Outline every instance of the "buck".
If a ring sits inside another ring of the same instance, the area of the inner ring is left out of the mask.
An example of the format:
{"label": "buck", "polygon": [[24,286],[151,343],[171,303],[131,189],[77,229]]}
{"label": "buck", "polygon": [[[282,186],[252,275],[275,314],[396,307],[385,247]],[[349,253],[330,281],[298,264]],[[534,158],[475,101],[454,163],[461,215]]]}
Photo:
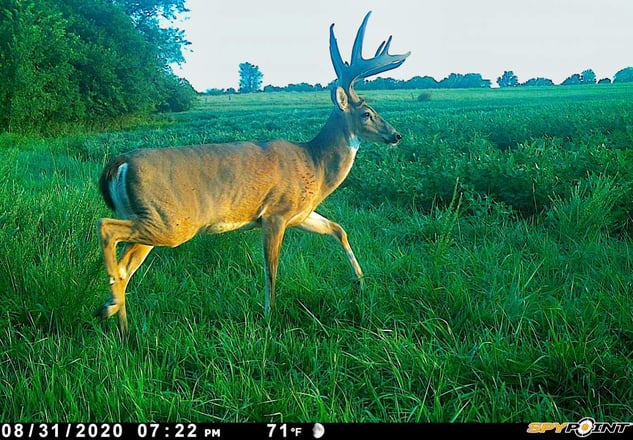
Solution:
{"label": "buck", "polygon": [[[265,268],[265,282],[264,315],[268,315],[273,304],[280,249],[286,228],[296,227],[302,230],[335,237],[341,244],[357,279],[361,284],[363,275],[343,227],[314,212],[320,203],[340,185],[349,173],[361,140],[396,145],[402,136],[360,97],[354,91],[355,81],[399,67],[410,54],[389,55],[391,37],[381,44],[373,58],[365,59],[362,55],[363,38],[371,10],[365,17],[357,33],[353,46],[350,63],[343,62],[334,33],[334,23],[330,28],[330,54],[337,77],[337,84],[331,95],[335,107],[321,131],[310,142],[298,143],[282,140],[212,144],[166,148],[139,149],[115,157],[103,170],[99,183],[100,190],[106,203],[121,219],[103,218],[97,221],[106,270],[110,281],[111,297],[97,310],[96,315],[105,318],[117,314],[120,333],[128,333],[125,293],[129,280],[155,246],[177,247],[201,232],[216,233],[256,227],[261,227]],[[117,259],[118,243],[127,243],[121,256]]]}

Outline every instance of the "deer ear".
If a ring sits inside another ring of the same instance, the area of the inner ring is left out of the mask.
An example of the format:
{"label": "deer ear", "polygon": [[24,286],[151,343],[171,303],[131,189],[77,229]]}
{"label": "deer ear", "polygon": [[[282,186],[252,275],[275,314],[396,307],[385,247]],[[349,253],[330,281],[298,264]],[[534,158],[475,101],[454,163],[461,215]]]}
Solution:
{"label": "deer ear", "polygon": [[341,111],[345,112],[349,110],[349,99],[345,90],[341,87],[336,87],[336,88],[333,94],[333,101],[338,107]]}

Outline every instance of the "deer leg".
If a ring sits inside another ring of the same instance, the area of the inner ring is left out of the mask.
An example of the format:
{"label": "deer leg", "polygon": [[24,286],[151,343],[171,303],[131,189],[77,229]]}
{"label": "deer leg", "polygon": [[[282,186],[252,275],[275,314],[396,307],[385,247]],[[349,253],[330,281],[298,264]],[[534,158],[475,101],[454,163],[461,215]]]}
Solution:
{"label": "deer leg", "polygon": [[263,218],[262,223],[263,247],[264,252],[265,268],[266,284],[264,304],[264,313],[267,318],[273,305],[275,292],[275,284],[278,266],[280,250],[286,227],[285,222],[282,217],[274,216],[273,217]]}
{"label": "deer leg", "polygon": [[345,230],[338,224],[322,216],[315,212],[312,212],[298,227],[305,231],[321,234],[326,234],[337,238],[341,244],[345,252],[349,262],[356,276],[358,285],[363,288],[363,273],[350,245]]}
{"label": "deer leg", "polygon": [[98,309],[95,314],[105,319],[117,313],[118,318],[118,326],[121,333],[126,334],[128,330],[125,302],[125,291],[130,278],[145,259],[153,247],[136,243],[127,245],[121,259],[117,263],[116,247],[119,242],[131,241],[135,238],[132,230],[133,222],[125,220],[101,219],[98,224],[102,243],[105,266],[110,279],[111,298]]}

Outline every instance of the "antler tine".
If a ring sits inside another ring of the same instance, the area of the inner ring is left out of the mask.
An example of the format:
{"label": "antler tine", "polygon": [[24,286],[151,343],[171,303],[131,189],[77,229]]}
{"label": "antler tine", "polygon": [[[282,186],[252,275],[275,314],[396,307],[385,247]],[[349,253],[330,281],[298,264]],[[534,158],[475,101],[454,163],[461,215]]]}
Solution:
{"label": "antler tine", "polygon": [[332,63],[336,73],[339,80],[343,77],[344,67],[344,63],[339,50],[338,46],[337,41],[334,35],[334,24],[332,24],[330,28],[330,52]]}
{"label": "antler tine", "polygon": [[388,52],[392,40],[392,36],[389,36],[388,40],[385,42],[384,40],[378,48],[374,56],[375,57],[385,54]]}
{"label": "antler tine", "polygon": [[391,35],[387,41],[383,41],[378,48],[374,57],[370,59],[364,59],[362,55],[362,49],[365,31],[368,20],[371,14],[370,10],[364,18],[355,38],[352,50],[350,63],[344,62],[341,56],[336,39],[334,35],[334,23],[330,28],[330,52],[333,65],[338,79],[339,85],[345,89],[352,100],[358,103],[359,99],[353,88],[355,82],[360,79],[366,78],[373,75],[397,68],[403,63],[410,54],[410,52],[398,55],[393,55],[388,53],[392,39]]}
{"label": "antler tine", "polygon": [[364,18],[362,23],[357,32],[353,45],[350,63],[353,66],[356,60],[363,60],[362,53],[362,49],[365,31],[368,20],[371,14],[371,11],[369,11]]}

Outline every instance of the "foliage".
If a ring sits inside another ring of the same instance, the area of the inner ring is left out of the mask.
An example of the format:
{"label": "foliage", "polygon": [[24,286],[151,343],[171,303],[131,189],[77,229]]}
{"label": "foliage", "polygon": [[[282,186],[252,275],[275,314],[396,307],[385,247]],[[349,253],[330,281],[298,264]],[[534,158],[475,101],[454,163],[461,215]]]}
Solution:
{"label": "foliage", "polygon": [[187,0],[109,0],[114,4],[123,7],[127,15],[132,18],[135,28],[144,36],[145,40],[158,49],[157,53],[163,66],[168,66],[175,63],[179,64],[185,62],[182,51],[187,46],[191,43],[186,40],[183,30],[173,27],[162,27],[160,22],[172,22],[184,13],[189,12],[185,4]]}
{"label": "foliage", "polygon": [[448,77],[440,81],[440,87],[449,88],[489,88],[491,84],[491,80],[483,79],[480,73],[468,73],[464,75],[460,74],[451,73]]}
{"label": "foliage", "polygon": [[633,67],[627,67],[617,72],[614,76],[613,82],[616,83],[624,83],[633,82]]}
{"label": "foliage", "polygon": [[209,96],[217,96],[225,94],[225,89],[211,88],[204,91],[203,94]]}
{"label": "foliage", "polygon": [[[139,12],[133,21],[119,3],[106,0],[6,0],[0,9],[3,19],[0,25],[0,74],[4,78],[0,85],[0,129],[19,132],[54,132],[64,125],[78,123],[91,124],[130,115],[151,113],[157,109],[172,110],[189,108],[193,101],[192,89],[190,85],[174,77],[164,63],[175,59],[183,41],[178,36],[149,25],[155,19]],[[173,2],[163,1],[164,7]]]}
{"label": "foliage", "polygon": [[595,84],[597,81],[595,72],[591,69],[586,69],[588,70],[584,70],[581,74],[583,84]]}
{"label": "foliage", "polygon": [[[405,90],[438,89],[483,88],[491,88],[491,81],[482,78],[481,74],[475,73],[462,74],[452,73],[440,81],[428,76],[415,76],[408,80],[402,80],[386,77],[379,77],[369,80],[362,80],[355,84],[355,88],[360,91],[371,90]],[[532,78],[522,83],[518,81],[518,77],[511,71],[504,71],[503,75],[497,78],[497,83],[500,87],[529,86],[554,86],[552,79],[542,77]],[[267,93],[274,92],[310,92],[330,89],[336,85],[336,79],[324,87],[320,84],[311,85],[307,83],[293,84],[283,86],[266,85],[262,90]],[[570,75],[562,84],[567,85],[573,85],[592,84],[596,83],[596,76],[592,69],[588,69],[579,74]],[[236,93],[233,89],[224,90],[218,89],[210,89],[204,94],[212,95]],[[624,69],[620,74],[620,82],[626,82],[627,75]],[[598,82],[602,84],[611,82],[610,78],[603,78]]]}
{"label": "foliage", "polygon": [[263,78],[263,75],[258,66],[252,64],[248,62],[244,62],[239,65],[239,73],[240,77],[239,84],[239,93],[250,93],[255,92],[260,90]]}
{"label": "foliage", "polygon": [[521,85],[526,86],[553,86],[554,84],[552,80],[547,78],[537,77],[539,78],[532,78],[521,84]]}
{"label": "foliage", "polygon": [[[502,204],[521,217],[530,218],[544,213],[551,207],[552,197],[566,196],[570,186],[584,179],[593,171],[610,175],[619,174],[623,186],[628,179],[633,180],[632,169],[613,165],[629,161],[629,148],[633,140],[626,110],[620,101],[602,102],[603,90],[587,95],[591,103],[581,107],[576,101],[564,102],[566,94],[563,88],[546,88],[547,92],[525,92],[531,100],[504,102],[486,101],[487,107],[470,109],[466,102],[456,118],[454,107],[446,108],[441,96],[434,95],[432,106],[424,111],[433,113],[432,137],[413,134],[416,138],[422,137],[425,141],[410,146],[404,145],[395,152],[371,149],[370,160],[358,161],[345,185],[358,185],[358,190],[365,195],[365,203],[380,203],[385,197],[393,201],[414,202],[418,208],[425,211],[434,206],[446,206],[452,198],[452,182],[459,180],[460,187],[474,200],[482,199]],[[533,108],[537,96],[544,96],[539,112]],[[389,180],[367,177],[385,173]],[[575,100],[581,100],[582,92],[573,94]]]}
{"label": "foliage", "polygon": [[[428,76],[416,76],[408,80],[378,77],[370,80],[359,81],[356,85],[356,90],[402,90],[435,89],[484,88],[490,88],[492,81],[482,78],[481,74],[475,73],[462,74],[452,73],[440,81]],[[554,82],[548,78],[541,77],[531,78],[524,82],[519,82],[517,75],[512,71],[505,71],[496,81],[500,87],[531,86],[555,86]],[[603,84],[612,82],[609,78],[602,78],[598,82],[595,73],[592,69],[587,69],[582,72],[571,75],[563,81],[560,85],[578,85],[599,83]],[[264,87],[263,92],[303,91],[317,91],[334,86],[335,80],[324,87],[320,84],[312,85],[307,83],[291,84],[284,87],[269,85]],[[617,74],[619,82],[628,82],[628,72],[624,69]],[[213,90],[209,94],[231,93],[231,91]],[[633,81],[633,75],[630,80]]]}
{"label": "foliage", "polygon": [[96,322],[91,313],[107,296],[108,285],[95,225],[96,219],[109,214],[95,187],[103,164],[118,152],[136,148],[210,142],[284,138],[304,142],[316,134],[332,110],[329,92],[256,94],[205,97],[192,112],[158,115],[152,124],[125,130],[44,138],[0,133],[0,203],[10,208],[0,213],[0,397],[0,420],[15,422],[73,421],[130,422],[479,422],[577,421],[587,416],[604,423],[631,420],[633,358],[631,216],[633,209],[633,84],[600,86],[450,90],[433,90],[433,100],[418,103],[412,91],[369,91],[363,94],[404,137],[399,147],[362,143],[347,181],[322,204],[318,212],[342,224],[366,274],[365,290],[355,290],[346,260],[336,240],[289,230],[283,244],[276,308],[268,321],[263,318],[263,275],[260,234],[254,231],[199,237],[177,248],[157,248],[131,281],[127,303],[132,335],[124,341],[118,337],[114,320]]}
{"label": "foliage", "polygon": [[429,89],[438,88],[439,84],[433,77],[427,76],[422,77],[416,76],[406,82],[406,88],[417,89]]}
{"label": "foliage", "polygon": [[285,87],[280,87],[269,85],[264,87],[263,91],[267,93],[274,92],[301,92],[320,91],[324,89],[322,85],[318,83],[314,85],[307,83],[303,82],[298,84],[289,84]]}
{"label": "foliage", "polygon": [[432,95],[430,91],[424,91],[418,95],[417,100],[419,102],[429,101],[432,97]]}
{"label": "foliage", "polygon": [[503,75],[497,78],[497,84],[501,87],[513,87],[519,85],[518,77],[515,75],[513,71],[504,71]]}
{"label": "foliage", "polygon": [[591,84],[596,84],[596,75],[592,69],[587,69],[580,74],[576,73],[565,79],[560,85],[570,85]]}
{"label": "foliage", "polygon": [[564,86],[569,85],[578,85],[582,84],[582,77],[580,74],[576,73],[572,75],[566,78],[566,79],[560,84]]}
{"label": "foliage", "polygon": [[197,94],[194,89],[188,81],[173,74],[165,74],[159,79],[163,82],[160,87],[161,93],[161,99],[155,108],[162,112],[182,112],[190,109],[197,98]]}

